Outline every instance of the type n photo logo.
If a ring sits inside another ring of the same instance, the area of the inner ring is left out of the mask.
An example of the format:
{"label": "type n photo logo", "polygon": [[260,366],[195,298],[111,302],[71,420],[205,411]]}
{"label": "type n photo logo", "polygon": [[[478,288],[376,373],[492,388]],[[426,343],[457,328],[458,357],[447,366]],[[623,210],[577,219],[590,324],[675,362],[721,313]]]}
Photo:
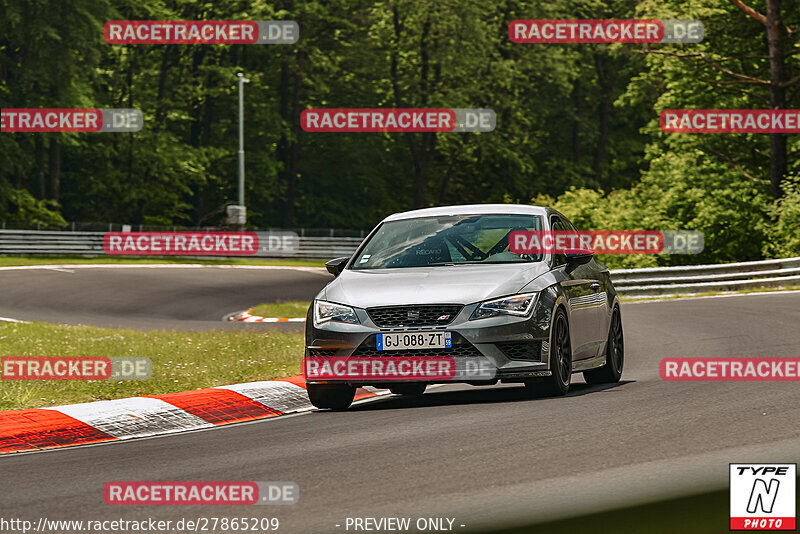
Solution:
{"label": "type n photo logo", "polygon": [[787,530],[794,531],[796,527],[796,464],[730,464],[730,530],[777,531]]}

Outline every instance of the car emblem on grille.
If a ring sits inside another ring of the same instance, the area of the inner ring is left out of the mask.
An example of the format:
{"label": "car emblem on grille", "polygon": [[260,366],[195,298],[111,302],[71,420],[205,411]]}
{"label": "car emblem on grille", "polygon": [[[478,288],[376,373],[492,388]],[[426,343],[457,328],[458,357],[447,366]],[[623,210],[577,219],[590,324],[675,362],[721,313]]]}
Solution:
{"label": "car emblem on grille", "polygon": [[418,320],[420,317],[420,312],[417,310],[409,310],[407,313],[407,318],[410,320]]}
{"label": "car emblem on grille", "polygon": [[442,315],[437,318],[437,321],[445,321],[450,319],[450,315]]}

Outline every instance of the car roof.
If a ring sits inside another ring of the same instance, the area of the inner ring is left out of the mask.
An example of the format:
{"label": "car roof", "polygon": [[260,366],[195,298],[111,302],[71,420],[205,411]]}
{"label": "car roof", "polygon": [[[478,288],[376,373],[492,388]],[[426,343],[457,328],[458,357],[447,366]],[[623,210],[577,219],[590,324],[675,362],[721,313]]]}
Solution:
{"label": "car roof", "polygon": [[454,215],[504,214],[517,214],[547,216],[549,212],[555,211],[545,207],[516,204],[475,204],[473,205],[462,205],[427,208],[403,212],[390,215],[383,220],[384,222],[389,221],[427,217]]}

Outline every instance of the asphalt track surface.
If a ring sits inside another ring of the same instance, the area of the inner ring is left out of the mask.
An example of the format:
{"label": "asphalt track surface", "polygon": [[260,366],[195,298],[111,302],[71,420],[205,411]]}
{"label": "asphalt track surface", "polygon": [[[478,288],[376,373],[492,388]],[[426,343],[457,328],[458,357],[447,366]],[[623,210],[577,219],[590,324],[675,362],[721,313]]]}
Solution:
{"label": "asphalt track surface", "polygon": [[250,266],[211,266],[191,267],[178,264],[167,267],[139,266],[131,268],[118,265],[45,269],[0,270],[0,316],[21,320],[35,320],[67,324],[86,324],[111,328],[200,330],[257,328],[302,331],[302,323],[263,323],[255,324],[223,321],[225,316],[265,302],[309,300],[333,278],[328,272],[313,268],[285,269]]}
{"label": "asphalt track surface", "polygon": [[[455,385],[435,388],[418,400],[393,397],[363,403],[344,413],[316,412],[183,434],[0,458],[4,491],[0,493],[1,517],[31,519],[171,519],[207,517],[278,517],[281,533],[345,532],[346,517],[454,517],[454,532],[574,515],[727,487],[729,462],[796,462],[800,461],[800,388],[792,382],[689,383],[663,382],[657,368],[663,357],[710,356],[797,356],[800,343],[800,293],[769,294],[622,304],[627,356],[623,382],[612,387],[586,386],[578,375],[567,397],[531,400],[516,386],[481,388]],[[173,506],[107,506],[103,500],[103,484],[116,480],[204,480],[295,481],[300,487],[300,502],[292,506],[221,507]],[[720,532],[727,532],[727,510],[709,510],[720,517]],[[217,287],[216,273],[205,285]],[[142,277],[142,288],[157,282]],[[16,311],[6,301],[2,313]],[[95,292],[99,301],[114,300]],[[27,275],[38,285],[42,279]]]}

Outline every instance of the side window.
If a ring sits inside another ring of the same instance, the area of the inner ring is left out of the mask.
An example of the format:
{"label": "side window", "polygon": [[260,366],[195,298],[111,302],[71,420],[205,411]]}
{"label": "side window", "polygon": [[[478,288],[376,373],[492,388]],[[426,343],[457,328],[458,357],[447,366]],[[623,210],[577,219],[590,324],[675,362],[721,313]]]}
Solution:
{"label": "side window", "polygon": [[[559,217],[553,215],[550,220],[551,222],[551,229],[554,231],[566,231],[566,227]],[[553,267],[555,267],[566,264],[566,256],[563,254],[555,254],[553,257]]]}

